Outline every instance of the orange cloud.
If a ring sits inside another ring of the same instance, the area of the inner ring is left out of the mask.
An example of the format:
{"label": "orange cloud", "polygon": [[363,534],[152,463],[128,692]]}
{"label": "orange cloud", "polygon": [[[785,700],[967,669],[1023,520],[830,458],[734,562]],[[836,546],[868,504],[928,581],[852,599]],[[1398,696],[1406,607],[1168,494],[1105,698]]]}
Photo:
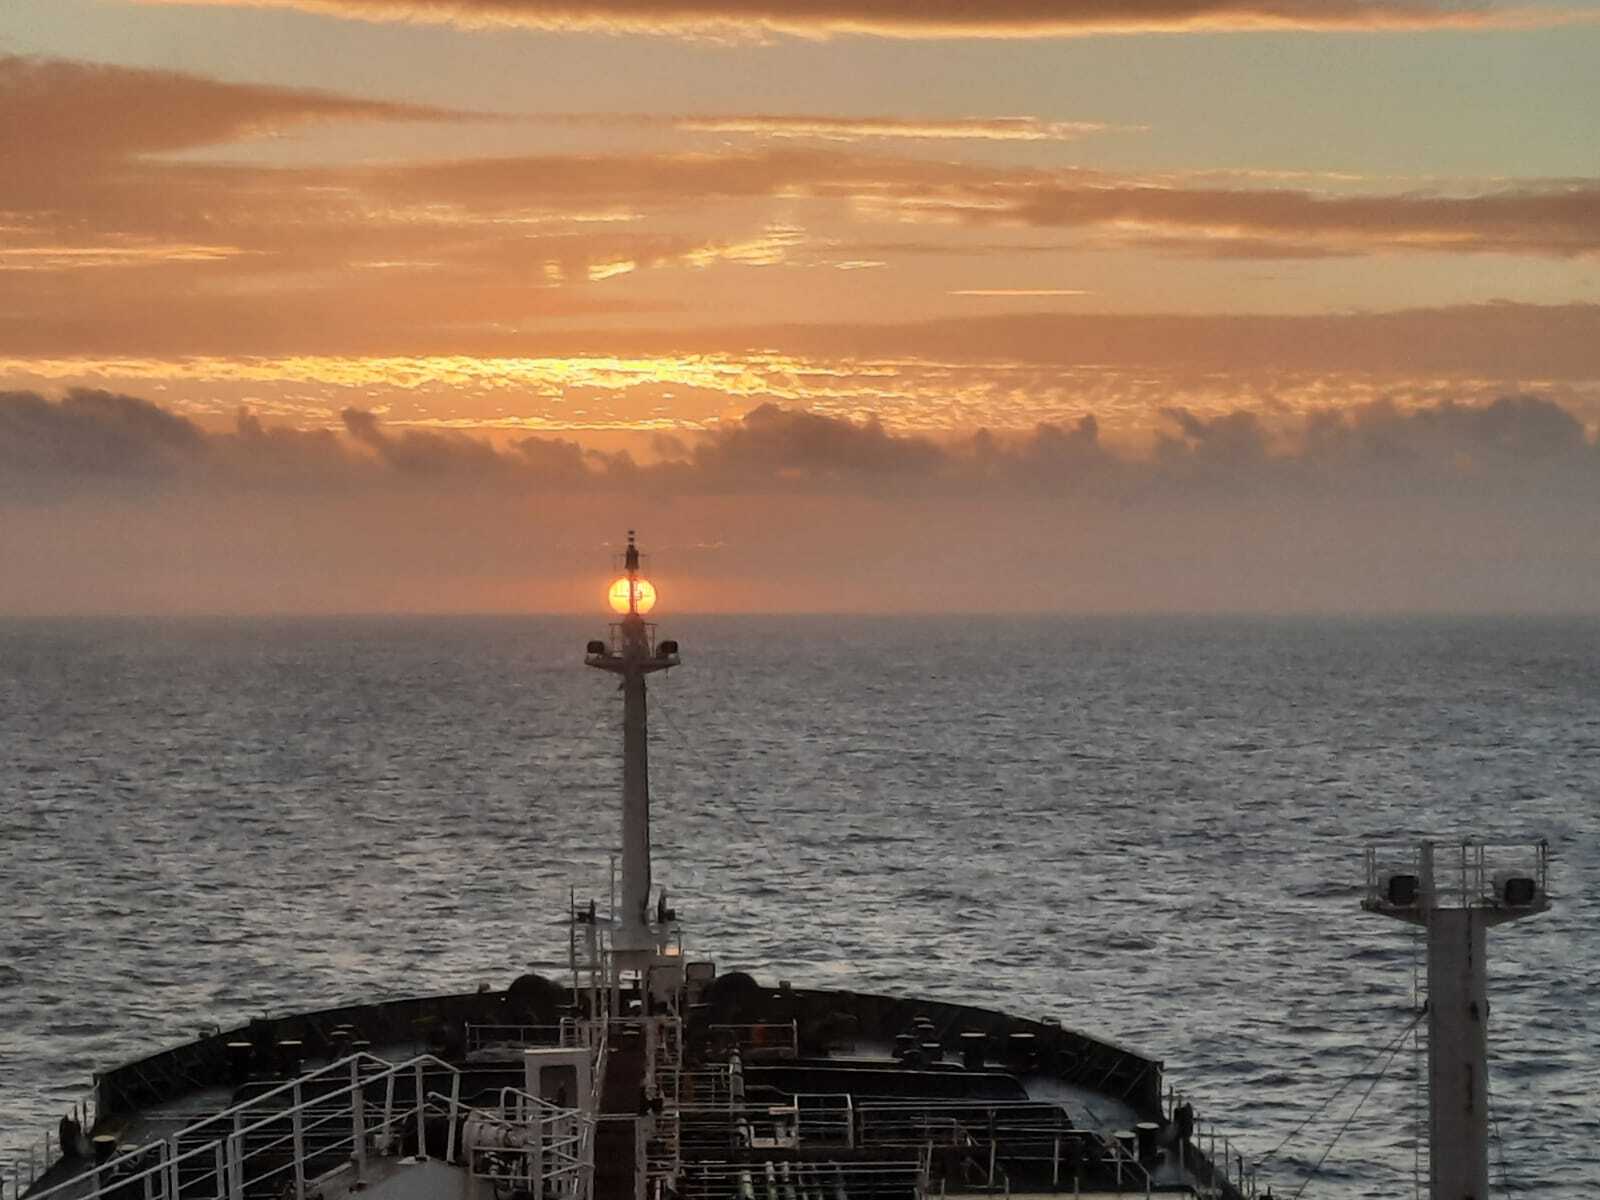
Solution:
{"label": "orange cloud", "polygon": [[103,64],[8,55],[0,57],[0,109],[7,117],[0,125],[0,154],[11,177],[87,159],[119,158],[168,152],[235,141],[331,120],[438,121],[477,118],[475,114],[400,103],[363,100],[317,90],[228,83],[183,73]]}
{"label": "orange cloud", "polygon": [[1028,298],[1051,297],[1076,297],[1088,295],[1088,291],[1081,289],[1047,288],[970,288],[950,290],[947,295],[980,298]]}
{"label": "orange cloud", "polygon": [[1111,128],[1105,123],[1077,121],[1050,121],[1028,116],[937,120],[885,117],[858,118],[794,115],[679,116],[667,119],[672,128],[695,132],[746,134],[780,138],[811,138],[840,141],[876,139],[1032,141],[1070,141]]}
{"label": "orange cloud", "polygon": [[[1133,248],[1149,253],[1228,258],[1500,253],[1561,259],[1600,254],[1600,184],[1588,179],[1438,192],[1326,193],[1298,187],[1234,189],[1090,170],[1019,168],[801,145],[700,153],[551,154],[338,167],[286,167],[164,160],[154,155],[325,119],[430,120],[462,115],[314,92],[219,83],[182,74],[0,58],[0,104],[19,117],[0,126],[8,173],[0,198],[0,349],[14,357],[227,355],[436,356],[465,353],[530,357],[570,352],[573,324],[651,313],[655,324],[763,318],[727,282],[732,272],[775,267],[841,280],[837,266],[885,265],[860,277],[892,282],[911,255]],[[928,279],[928,298],[950,291],[1040,291],[1028,281]],[[896,118],[858,118],[852,128],[896,128]],[[669,289],[644,278],[663,269],[682,272]],[[886,240],[883,227],[916,228],[915,238]]]}
{"label": "orange cloud", "polygon": [[1476,193],[1327,194],[1297,189],[1237,189],[1152,185],[1137,178],[1081,169],[1013,169],[896,157],[794,149],[750,153],[553,156],[468,160],[392,168],[367,178],[369,188],[432,202],[504,211],[538,198],[547,203],[592,205],[604,196],[641,210],[708,201],[777,198],[848,201],[860,219],[984,226],[1084,229],[1101,245],[1142,245],[1224,257],[1314,257],[1382,252],[1511,253],[1564,257],[1600,252],[1600,185],[1591,180],[1537,183]]}
{"label": "orange cloud", "polygon": [[1288,421],[1323,408],[1389,402],[1409,410],[1450,400],[1479,406],[1509,392],[1536,390],[1592,425],[1600,423],[1600,306],[1489,306],[1303,317],[1017,314],[895,324],[773,325],[736,330],[616,331],[476,334],[470,347],[450,356],[114,357],[0,358],[0,378],[37,389],[81,384],[137,392],[155,388],[180,411],[217,422],[243,403],[280,419],[323,424],[348,406],[382,407],[395,427],[487,434],[566,433],[591,445],[634,446],[649,432],[702,432],[717,428],[729,414],[773,402],[840,419],[872,414],[893,432],[955,436],[982,427],[1013,433],[1043,421],[1072,424],[1092,412],[1109,440],[1128,445],[1149,439],[1164,408],[1180,407],[1207,420],[1250,405]]}
{"label": "orange cloud", "polygon": [[216,5],[295,8],[314,13],[378,21],[396,20],[462,24],[466,26],[511,25],[537,29],[606,29],[632,32],[717,35],[742,30],[812,36],[851,34],[909,38],[999,38],[1157,32],[1288,30],[1318,31],[1525,28],[1593,19],[1581,11],[1447,0],[988,0],[980,5],[966,0],[143,0],[149,3],[208,3]]}
{"label": "orange cloud", "polygon": [[1145,127],[1124,127],[1089,121],[1048,120],[1032,116],[939,118],[789,114],[725,114],[661,115],[641,113],[551,113],[535,118],[542,123],[584,127],[640,127],[688,132],[847,142],[870,140],[960,140],[1022,142],[1068,141],[1115,129],[1139,131]]}

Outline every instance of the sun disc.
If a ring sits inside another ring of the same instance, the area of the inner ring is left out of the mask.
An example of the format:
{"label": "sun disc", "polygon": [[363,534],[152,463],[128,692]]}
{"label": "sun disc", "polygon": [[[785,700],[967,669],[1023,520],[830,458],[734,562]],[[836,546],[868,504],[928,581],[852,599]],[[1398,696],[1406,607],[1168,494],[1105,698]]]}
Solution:
{"label": "sun disc", "polygon": [[[615,613],[624,614],[633,611],[643,614],[650,612],[656,602],[656,590],[650,582],[642,578],[631,580],[627,577],[619,577],[610,586],[608,594],[609,603]],[[630,606],[630,586],[633,592],[632,597],[633,602]]]}

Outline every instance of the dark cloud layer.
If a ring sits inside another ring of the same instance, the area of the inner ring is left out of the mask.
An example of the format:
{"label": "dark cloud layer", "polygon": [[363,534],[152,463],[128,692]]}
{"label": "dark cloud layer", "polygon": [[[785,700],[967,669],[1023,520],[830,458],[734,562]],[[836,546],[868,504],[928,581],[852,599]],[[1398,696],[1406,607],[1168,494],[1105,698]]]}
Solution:
{"label": "dark cloud layer", "polygon": [[1543,398],[1515,394],[1485,405],[1442,403],[1408,411],[1381,402],[1284,423],[1245,409],[1208,418],[1172,408],[1150,455],[1130,459],[1104,446],[1093,417],[1011,438],[981,432],[948,442],[896,434],[877,425],[764,405],[691,444],[661,438],[662,461],[646,464],[536,437],[496,448],[460,435],[388,427],[371,412],[348,410],[340,430],[295,431],[242,415],[232,430],[213,433],[141,399],[84,391],[54,401],[26,392],[0,395],[0,612],[594,611],[609,543],[625,527],[648,529],[674,610],[1595,611],[1600,581],[1600,451],[1571,413]]}
{"label": "dark cloud layer", "polygon": [[55,402],[33,392],[0,393],[0,467],[10,499],[47,498],[131,482],[179,489],[464,488],[522,492],[638,489],[648,494],[1082,495],[1126,498],[1199,489],[1209,494],[1380,488],[1392,494],[1502,486],[1579,491],[1600,500],[1600,454],[1581,422],[1558,403],[1518,394],[1481,406],[1445,403],[1405,410],[1384,402],[1317,411],[1285,425],[1248,409],[1205,418],[1180,408],[1167,409],[1151,456],[1132,458],[1104,446],[1092,415],[1070,426],[1042,424],[1025,436],[1003,437],[984,431],[945,441],[890,432],[874,419],[859,422],[766,404],[690,443],[660,438],[660,459],[642,465],[625,453],[601,453],[560,438],[528,437],[502,447],[462,434],[410,429],[390,430],[370,411],[346,409],[342,433],[272,428],[245,412],[230,432],[213,433],[144,399],[76,389]]}
{"label": "dark cloud layer", "polygon": [[86,480],[135,477],[160,478],[182,473],[206,457],[209,439],[193,423],[144,400],[97,391],[75,390],[54,403],[33,392],[0,392],[0,478],[20,479],[30,477]]}

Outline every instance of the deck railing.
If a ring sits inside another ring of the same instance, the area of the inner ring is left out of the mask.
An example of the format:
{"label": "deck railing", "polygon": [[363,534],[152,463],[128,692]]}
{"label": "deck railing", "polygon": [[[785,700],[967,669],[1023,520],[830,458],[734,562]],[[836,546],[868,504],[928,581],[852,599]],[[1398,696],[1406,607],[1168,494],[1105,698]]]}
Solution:
{"label": "deck railing", "polygon": [[[460,1109],[460,1071],[428,1054],[395,1065],[370,1054],[357,1053],[194,1123],[178,1133],[119,1154],[85,1173],[93,1178],[87,1191],[82,1174],[30,1196],[28,1200],[98,1200],[102,1197],[140,1195],[146,1200],[239,1200],[269,1181],[296,1200],[304,1200],[319,1179],[347,1169],[363,1173],[369,1151],[386,1152],[408,1133],[415,1137],[419,1155],[427,1156],[426,1115],[431,1110],[448,1115],[452,1143]],[[449,1095],[437,1096],[432,1110],[425,1076],[429,1070],[450,1076]],[[397,1104],[395,1082],[406,1076],[414,1082],[412,1099]],[[381,1087],[383,1100],[373,1100],[372,1092]],[[439,1149],[453,1155],[453,1144]]]}
{"label": "deck railing", "polygon": [[492,1181],[497,1192],[508,1189],[554,1200],[590,1200],[593,1184],[594,1116],[576,1108],[562,1107],[512,1087],[501,1090],[499,1108],[495,1113],[477,1109],[473,1135],[482,1140],[465,1148],[468,1172],[476,1178]]}
{"label": "deck railing", "polygon": [[804,1145],[834,1145],[850,1148],[855,1147],[855,1104],[853,1096],[847,1092],[837,1093],[801,1093],[794,1097],[799,1142]]}
{"label": "deck railing", "polygon": [[[9,1188],[4,1165],[0,1163],[0,1200],[18,1200],[25,1191],[35,1185],[62,1155],[70,1152],[71,1148],[62,1146],[55,1132],[47,1128],[42,1137],[12,1151]],[[97,1117],[98,1103],[95,1091],[92,1087],[80,1101],[72,1106],[71,1117],[77,1123],[85,1138],[91,1133]]]}
{"label": "deck railing", "polygon": [[690,1107],[701,1107],[730,1104],[732,1099],[732,1087],[729,1073],[726,1068],[718,1069],[689,1071],[680,1069],[670,1082],[675,1091],[670,1094],[664,1086],[663,1095],[671,1102]]}
{"label": "deck railing", "polygon": [[[1259,1182],[1256,1164],[1247,1162],[1241,1149],[1210,1120],[1196,1120],[1184,1159],[1184,1166],[1199,1179],[1207,1190],[1201,1195],[1222,1196],[1231,1192],[1249,1199],[1256,1196]],[[1186,1097],[1174,1089],[1168,1089],[1168,1113],[1175,1113],[1178,1107],[1186,1102]]]}
{"label": "deck railing", "polygon": [[[1091,1163],[1113,1175],[1118,1186],[1151,1189],[1154,1182],[1148,1167],[1113,1135],[1076,1127],[1065,1107],[1041,1101],[858,1101],[856,1104],[854,1146],[899,1148],[920,1145],[928,1148],[931,1167],[934,1149],[955,1154],[962,1164],[981,1173],[983,1187],[992,1191],[1010,1191],[1010,1174],[1024,1167],[1040,1180],[1048,1176],[1051,1188],[1060,1189],[1072,1185],[1083,1163]],[[943,1175],[959,1164],[950,1162]]]}
{"label": "deck railing", "polygon": [[578,1045],[575,1028],[569,1030],[568,1021],[560,1024],[529,1025],[525,1024],[479,1024],[467,1023],[464,1028],[464,1045],[468,1053],[499,1047],[520,1048],[538,1046],[555,1046]]}
{"label": "deck railing", "polygon": [[823,1196],[833,1200],[913,1200],[924,1193],[923,1164],[914,1157],[903,1161],[821,1161],[697,1164],[686,1170],[680,1183],[679,1200],[789,1200],[801,1196]]}
{"label": "deck railing", "polygon": [[1390,878],[1396,875],[1410,876],[1423,906],[1494,908],[1506,902],[1501,886],[1507,876],[1519,876],[1533,881],[1538,899],[1549,895],[1549,845],[1542,841],[1530,844],[1467,842],[1449,845],[1424,842],[1421,846],[1389,851],[1370,846],[1365,851],[1367,903],[1394,903],[1386,888]]}
{"label": "deck railing", "polygon": [[714,1050],[725,1047],[730,1051],[735,1049],[747,1060],[765,1057],[798,1058],[798,1022],[791,1021],[779,1023],[713,1024],[708,1027]]}

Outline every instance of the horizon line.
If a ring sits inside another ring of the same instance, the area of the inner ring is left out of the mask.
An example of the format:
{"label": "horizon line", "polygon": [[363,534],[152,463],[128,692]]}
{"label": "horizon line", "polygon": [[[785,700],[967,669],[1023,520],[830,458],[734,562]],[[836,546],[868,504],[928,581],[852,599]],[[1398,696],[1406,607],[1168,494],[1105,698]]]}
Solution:
{"label": "horizon line", "polygon": [[[646,621],[654,626],[679,619],[792,619],[796,618],[892,620],[961,619],[1216,619],[1220,620],[1299,619],[1346,620],[1539,619],[1600,620],[1600,608],[1507,609],[1503,608],[1468,609],[1419,608],[1413,609],[1080,609],[910,609],[686,610]],[[142,621],[497,620],[555,619],[595,620],[608,625],[620,623],[618,614],[583,610],[431,609],[403,610],[263,610],[125,611],[85,610],[50,612],[0,610],[0,622]]]}

